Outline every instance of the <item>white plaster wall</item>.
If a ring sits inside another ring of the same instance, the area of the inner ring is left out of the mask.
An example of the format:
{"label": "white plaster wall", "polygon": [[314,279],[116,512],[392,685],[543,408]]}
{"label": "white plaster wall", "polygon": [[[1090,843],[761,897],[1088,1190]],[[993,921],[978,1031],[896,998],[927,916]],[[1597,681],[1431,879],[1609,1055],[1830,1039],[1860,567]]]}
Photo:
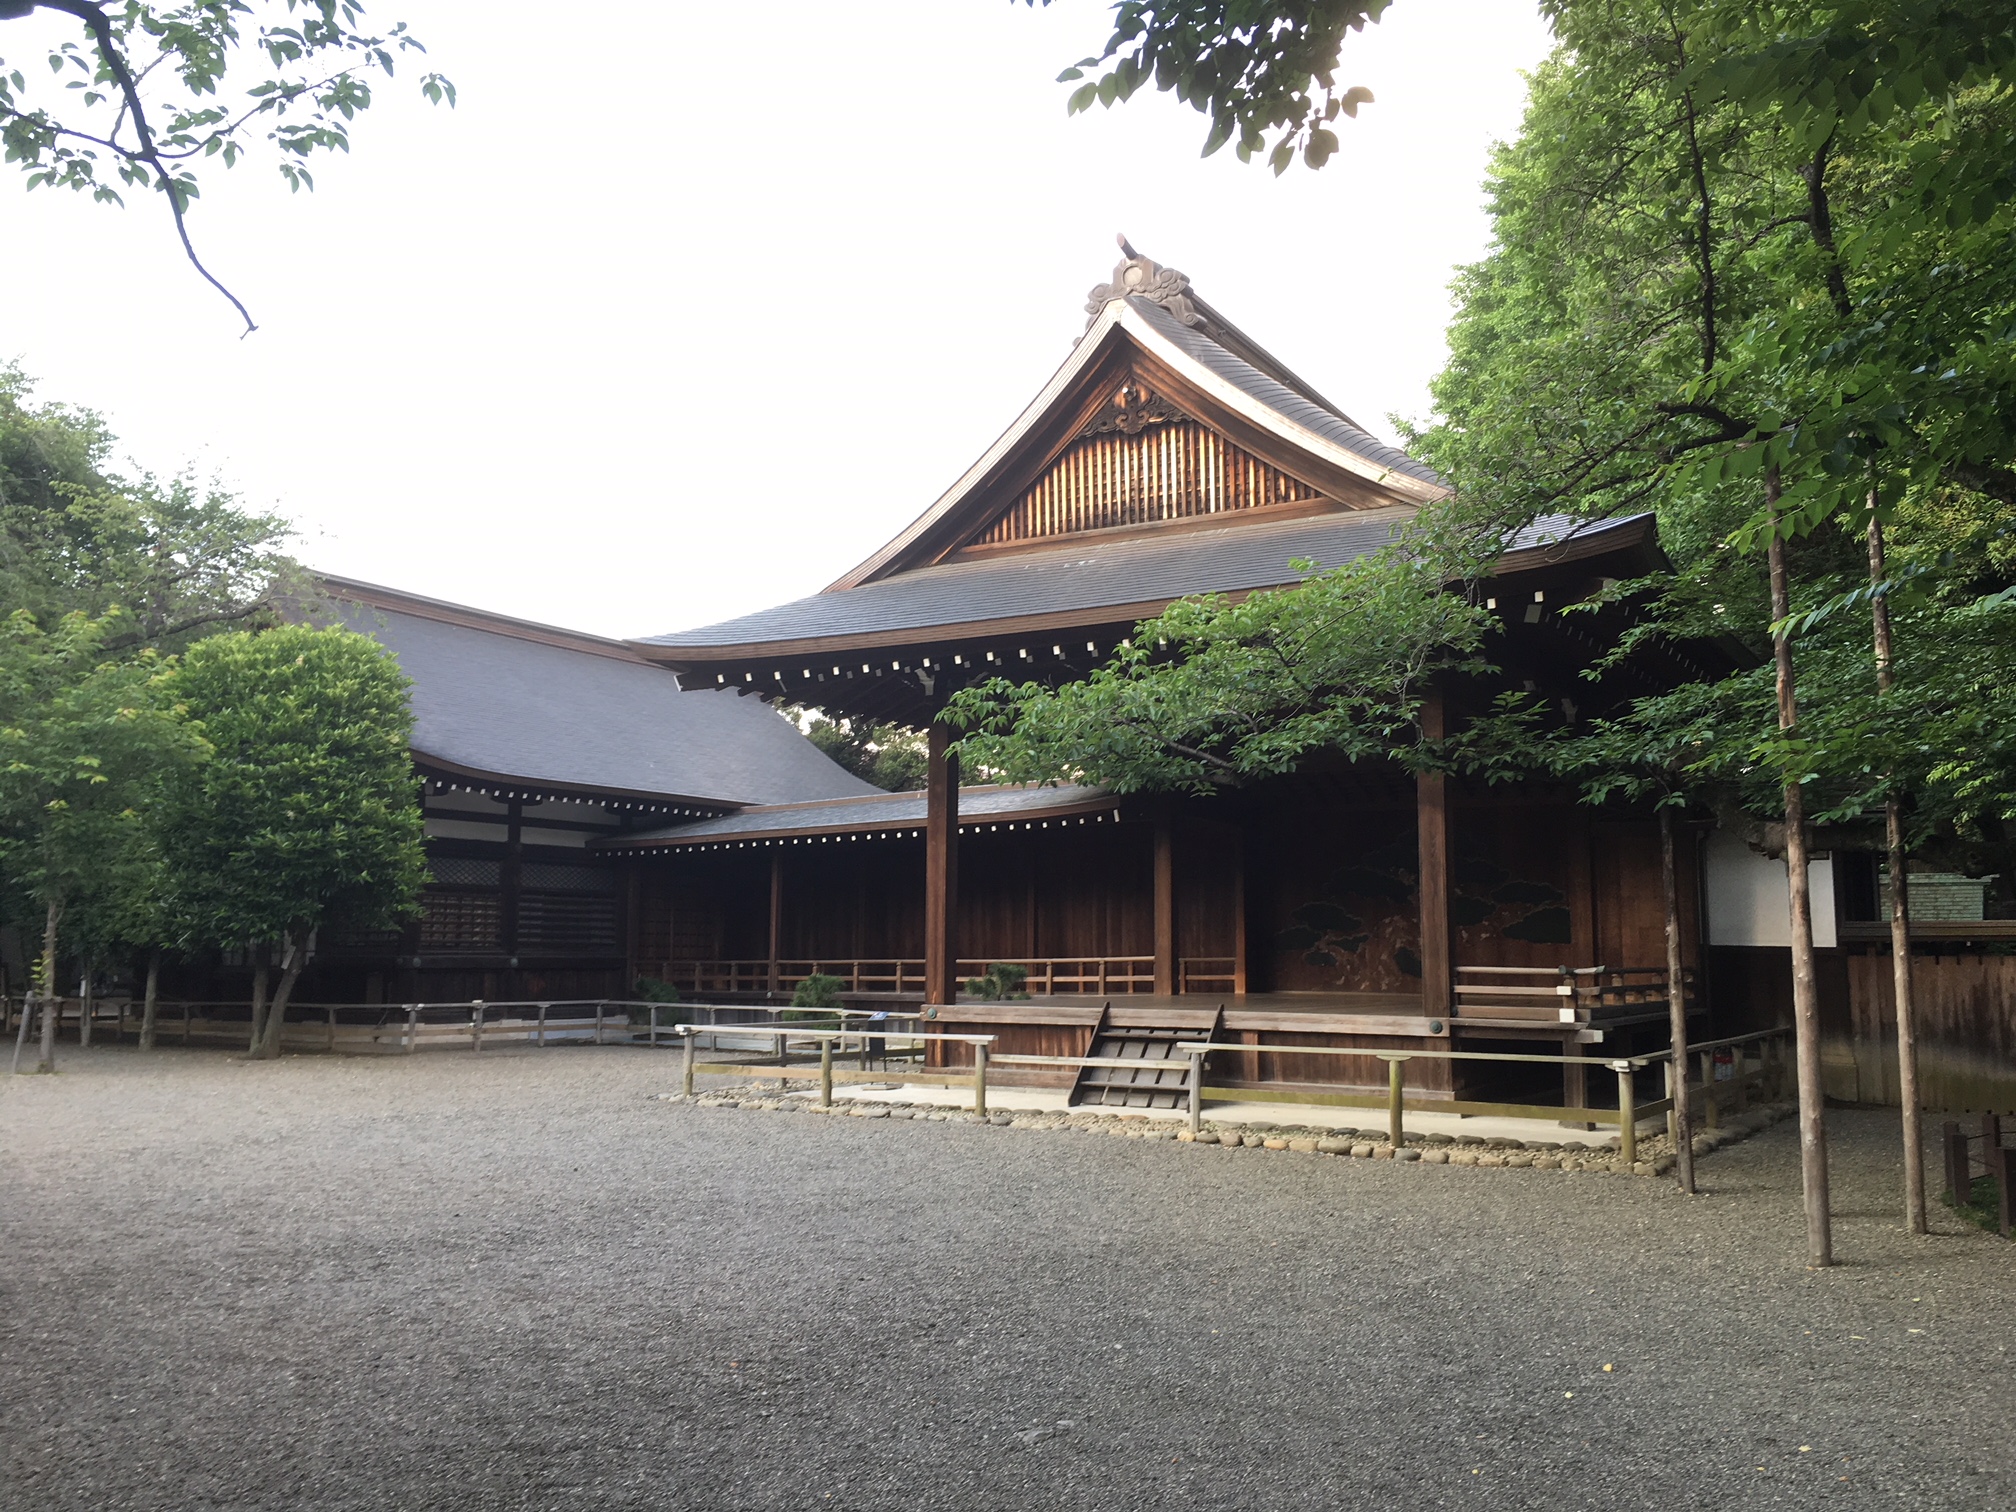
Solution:
{"label": "white plaster wall", "polygon": [[[1737,835],[1717,830],[1708,837],[1705,859],[1709,943],[1713,945],[1789,947],[1791,940],[1789,886],[1786,862],[1757,854]],[[1808,864],[1815,947],[1832,947],[1837,944],[1836,915],[1831,857],[1823,855]]]}

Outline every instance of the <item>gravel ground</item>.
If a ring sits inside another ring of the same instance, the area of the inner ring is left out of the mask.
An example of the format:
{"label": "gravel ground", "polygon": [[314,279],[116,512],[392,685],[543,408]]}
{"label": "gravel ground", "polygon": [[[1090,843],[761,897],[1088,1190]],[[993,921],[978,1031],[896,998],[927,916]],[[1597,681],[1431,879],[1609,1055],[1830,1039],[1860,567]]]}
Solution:
{"label": "gravel ground", "polygon": [[1915,1241],[1897,1223],[1891,1118],[1853,1111],[1834,1117],[1839,1269],[1802,1269],[1793,1130],[1785,1124],[1702,1161],[1707,1197],[1689,1201],[1655,1180],[1398,1164],[982,1126],[747,1113],[664,1102],[677,1066],[643,1051],[582,1049],[250,1064],[211,1052],[70,1051],[59,1077],[0,1082],[0,1505],[12,1512],[62,1508],[1060,1508],[1825,1508],[2002,1509],[2016,1504],[2016,1247],[1953,1222]]}

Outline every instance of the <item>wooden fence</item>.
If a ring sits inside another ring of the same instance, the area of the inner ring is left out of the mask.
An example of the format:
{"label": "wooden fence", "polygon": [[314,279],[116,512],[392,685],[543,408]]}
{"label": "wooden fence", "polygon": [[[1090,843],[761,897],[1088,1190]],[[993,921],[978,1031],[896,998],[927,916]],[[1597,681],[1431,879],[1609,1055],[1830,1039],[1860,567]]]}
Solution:
{"label": "wooden fence", "polygon": [[[2016,955],[1918,956],[1913,958],[1913,1000],[1922,1106],[1929,1112],[2016,1114]],[[1849,1020],[1847,1037],[1831,1036],[1823,1048],[1827,1094],[1843,1100],[1896,1105],[1900,1102],[1892,965],[1887,953],[1849,956]]]}
{"label": "wooden fence", "polygon": [[[1357,1093],[1210,1086],[1207,1061],[1212,1054],[1244,1049],[1200,1039],[1175,1045],[1190,1060],[1184,1087],[1190,1128],[1201,1128],[1203,1103],[1268,1101],[1317,1106],[1385,1109],[1391,1143],[1403,1144],[1406,1112],[1498,1117],[1615,1127],[1623,1159],[1634,1160],[1643,1123],[1666,1115],[1670,1130],[1674,1068],[1670,1050],[1600,1062],[1616,1074],[1618,1102],[1612,1107],[1460,1102],[1406,1098],[1403,1080],[1405,1062],[1416,1058],[1589,1066],[1591,1061],[1556,1055],[1461,1051],[1367,1051],[1361,1047],[1269,1045],[1269,1053],[1340,1057],[1372,1055],[1389,1063],[1389,1084],[1384,1098]],[[684,1054],[682,1081],[686,1095],[693,1095],[698,1074],[717,1074],[780,1080],[819,1080],[822,1105],[830,1106],[835,1082],[856,1081],[970,1090],[974,1112],[986,1113],[989,1067],[1116,1068],[1139,1071],[1145,1063],[1139,1059],[995,1053],[996,1035],[922,1032],[906,1026],[883,1031],[890,1040],[908,1043],[949,1042],[973,1047],[971,1069],[842,1070],[834,1057],[865,1037],[860,1029],[738,1025],[734,1031],[745,1038],[768,1039],[777,1045],[777,1063],[701,1062],[696,1052],[719,1026],[687,1022],[662,1027],[654,1017],[649,1031],[652,1044],[676,1035]],[[1689,1099],[1713,1128],[1724,1108],[1746,1108],[1751,1096],[1784,1097],[1791,1082],[1790,1030],[1776,1029],[1691,1046],[1703,1056],[1704,1082],[1688,1082]],[[1639,1101],[1636,1084],[1640,1071],[1662,1066],[1669,1093],[1656,1101]],[[789,1062],[792,1041],[817,1047],[817,1066]],[[1731,1066],[1728,1078],[1716,1075],[1718,1060]]]}

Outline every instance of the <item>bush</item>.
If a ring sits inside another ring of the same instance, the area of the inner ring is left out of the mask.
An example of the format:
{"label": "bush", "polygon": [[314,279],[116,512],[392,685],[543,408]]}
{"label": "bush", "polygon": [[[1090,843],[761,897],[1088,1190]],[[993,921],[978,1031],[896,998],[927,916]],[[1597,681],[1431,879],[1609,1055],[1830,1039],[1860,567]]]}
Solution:
{"label": "bush", "polygon": [[1028,993],[1024,989],[1028,973],[1026,966],[998,962],[990,964],[983,976],[965,980],[963,990],[969,995],[987,1001],[996,1001],[1028,998]]}
{"label": "bush", "polygon": [[828,974],[814,973],[800,982],[793,996],[791,1006],[795,1008],[832,1009],[841,1007],[841,994],[845,985],[842,979]]}

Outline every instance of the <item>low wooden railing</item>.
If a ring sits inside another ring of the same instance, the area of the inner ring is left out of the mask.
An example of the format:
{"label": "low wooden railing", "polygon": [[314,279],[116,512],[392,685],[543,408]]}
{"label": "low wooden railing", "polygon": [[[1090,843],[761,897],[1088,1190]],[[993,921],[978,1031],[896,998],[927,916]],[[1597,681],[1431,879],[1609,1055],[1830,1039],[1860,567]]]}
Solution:
{"label": "low wooden railing", "polygon": [[[1457,1018],[1570,1023],[1592,1023],[1666,1007],[1671,992],[1665,967],[1539,967],[1469,966],[1455,968],[1455,1009]],[[1698,997],[1697,972],[1683,967],[1682,989],[1690,1008]]]}
{"label": "low wooden railing", "polygon": [[[1384,1097],[1362,1093],[1210,1086],[1207,1063],[1211,1054],[1244,1051],[1249,1047],[1200,1040],[1175,1042],[1174,1051],[1191,1059],[1185,1084],[1190,1129],[1201,1130],[1203,1103],[1261,1101],[1386,1110],[1390,1142],[1397,1148],[1404,1143],[1406,1112],[1529,1119],[1616,1127],[1621,1157],[1634,1162],[1642,1123],[1673,1111],[1671,1050],[1596,1062],[1616,1073],[1618,1102],[1615,1107],[1569,1107],[1553,1104],[1482,1103],[1406,1098],[1404,1064],[1413,1059],[1455,1060],[1587,1067],[1591,1061],[1561,1055],[1439,1050],[1384,1051],[1358,1047],[1266,1045],[1266,1053],[1324,1057],[1372,1057],[1389,1063],[1389,1081]],[[778,1064],[700,1062],[697,1055],[700,1039],[715,1032],[717,1025],[694,1023],[657,1025],[655,1017],[649,1036],[655,1045],[675,1035],[684,1052],[683,1089],[691,1097],[699,1074],[723,1074],[783,1081],[819,1078],[823,1105],[830,1105],[836,1080],[971,1089],[975,1113],[985,1114],[989,1066],[1142,1069],[1141,1059],[995,1053],[995,1035],[921,1032],[905,1026],[882,1031],[893,1042],[951,1041],[974,1047],[971,1069],[946,1067],[915,1071],[838,1069],[833,1056],[865,1037],[860,1029],[825,1030],[785,1026],[736,1025],[735,1034],[773,1039],[778,1046]],[[1790,1081],[1789,1029],[1775,1029],[1706,1043],[1699,1048],[1709,1053],[1736,1048],[1742,1099],[1753,1086],[1772,1096],[1783,1096]],[[1655,1101],[1638,1100],[1637,1075],[1652,1066],[1664,1066],[1669,1095]],[[788,1063],[791,1042],[817,1044],[820,1058],[816,1067]],[[1700,1092],[1712,1128],[1722,1088],[1711,1080]],[[1749,1071],[1744,1050],[1753,1045],[1761,1052],[1755,1073]]]}
{"label": "low wooden railing", "polygon": [[[921,994],[925,989],[924,960],[904,958],[779,959],[773,970],[769,960],[661,961],[644,969],[680,992],[748,995],[794,991],[806,978],[816,974],[834,977],[842,983],[841,991],[852,994]],[[1097,993],[1110,995],[1153,992],[1153,956],[1108,956],[1102,957],[1048,958],[989,957],[958,960],[956,969],[962,978],[980,977],[994,963],[1023,966],[1029,974],[1024,989],[1033,995]]]}
{"label": "low wooden railing", "polygon": [[1979,1207],[1975,1200],[1976,1167],[1992,1182],[1996,1207],[1995,1220],[2002,1238],[2016,1237],[2016,1151],[2003,1143],[2002,1117],[1994,1113],[1983,1114],[1979,1134],[1968,1135],[1956,1120],[1942,1124],[1941,1141],[1947,1202],[1956,1208]]}

